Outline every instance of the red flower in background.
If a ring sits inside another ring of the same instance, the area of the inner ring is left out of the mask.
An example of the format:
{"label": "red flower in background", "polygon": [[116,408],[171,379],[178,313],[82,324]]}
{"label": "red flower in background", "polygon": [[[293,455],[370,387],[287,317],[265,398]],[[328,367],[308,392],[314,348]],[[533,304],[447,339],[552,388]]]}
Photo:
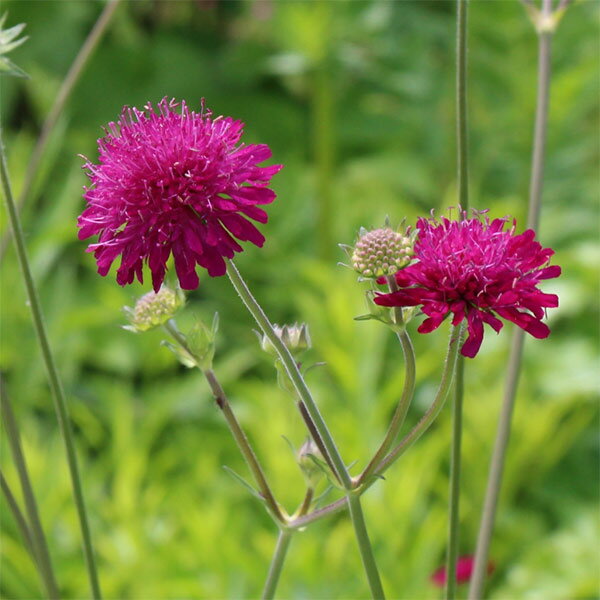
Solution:
{"label": "red flower in background", "polygon": [[515,234],[515,221],[509,230],[503,231],[508,219],[482,220],[475,218],[468,219],[463,215],[460,220],[419,218],[418,235],[414,250],[417,262],[397,272],[395,277],[400,290],[375,296],[375,304],[386,306],[422,306],[422,311],[428,317],[418,328],[419,333],[428,333],[436,329],[448,315],[452,313],[452,325],[459,325],[466,317],[469,334],[460,352],[466,357],[475,357],[482,342],[485,322],[498,333],[504,324],[498,317],[509,320],[537,338],[546,338],[551,330],[541,321],[545,314],[545,307],[558,307],[558,296],[544,293],[537,287],[541,280],[558,277],[561,272],[560,266],[547,266],[554,250],[541,246],[535,239],[535,232],[530,229],[519,235]]}
{"label": "red flower in background", "polygon": [[196,266],[203,266],[211,276],[222,276],[226,270],[225,259],[243,250],[238,241],[249,241],[258,246],[263,246],[264,237],[249,220],[267,223],[267,213],[257,206],[271,203],[277,195],[266,186],[282,165],[263,167],[257,165],[271,157],[269,146],[239,144],[244,124],[229,117],[212,117],[212,112],[203,109],[199,114],[189,110],[185,102],[164,99],[158,103],[158,112],[148,103],[144,111],[125,107],[117,123],[110,123],[104,137],[98,140],[99,165],[88,160],[84,166],[92,185],[84,190],[87,207],[78,219],[80,240],[99,234],[98,242],[90,245],[87,250],[94,253],[100,275],[106,275],[116,257],[122,255],[116,278],[120,285],[131,284],[135,277],[143,283],[143,264],[147,263],[151,271],[154,290],[158,292],[165,276],[167,259],[173,254],[177,276],[183,289],[195,289],[199,283]]}
{"label": "red flower in background", "polygon": [[[470,555],[458,557],[456,568],[456,583],[461,584],[468,582],[471,578],[474,566],[474,557]],[[444,587],[447,582],[447,575],[446,566],[438,568],[432,575],[431,578],[432,583],[438,587]],[[492,573],[495,567],[493,563],[490,561],[487,567],[487,571],[488,575]]]}

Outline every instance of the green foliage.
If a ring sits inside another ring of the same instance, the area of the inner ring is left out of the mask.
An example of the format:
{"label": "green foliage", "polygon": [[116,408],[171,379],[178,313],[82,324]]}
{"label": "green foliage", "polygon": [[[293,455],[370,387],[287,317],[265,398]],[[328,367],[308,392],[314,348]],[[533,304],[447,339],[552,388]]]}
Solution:
{"label": "green foliage", "polygon": [[[394,223],[455,204],[453,4],[449,2],[364,2],[124,2],[62,116],[23,215],[28,248],[72,413],[104,593],[107,598],[250,598],[259,596],[277,534],[263,507],[221,469],[225,465],[246,479],[247,471],[199,373],[184,369],[160,342],[166,336],[160,329],[134,336],[123,330],[122,308],[150,289],[150,285],[119,288],[112,275],[101,279],[75,232],[85,178],[77,153],[96,157],[95,140],[124,104],[139,105],[167,96],[184,97],[194,106],[203,96],[214,111],[245,120],[247,141],[268,143],[285,169],[274,179],[279,198],[271,208],[264,249],[248,248],[237,263],[274,323],[308,322],[313,343],[302,363],[326,362],[306,375],[345,458],[356,474],[380,442],[402,387],[402,364],[396,340],[381,323],[353,320],[366,312],[365,287],[350,270],[334,265],[346,258],[335,243],[352,243],[360,226],[378,227],[389,214]],[[551,337],[544,341],[528,339],[492,557],[498,567],[490,585],[492,598],[593,598],[597,565],[597,394],[598,390],[597,191],[598,128],[598,5],[582,2],[571,6],[556,32],[541,240],[554,248],[564,275],[546,288],[561,295],[561,307],[550,314]],[[469,91],[472,203],[498,217],[513,213],[524,224],[535,100],[536,36],[518,2],[472,2],[470,18]],[[87,598],[88,589],[65,460],[13,250],[9,249],[1,268],[2,369],[15,404],[55,568],[64,598]],[[221,318],[214,367],[269,476],[276,496],[291,513],[303,498],[303,478],[281,435],[300,447],[306,434],[291,398],[276,385],[276,372],[251,331],[253,324],[226,280],[204,277],[178,321],[181,331],[190,331],[197,318],[209,323],[217,310]],[[391,597],[418,599],[439,597],[427,578],[444,559],[450,419],[445,410],[433,427],[363,498],[383,582]],[[5,1],[10,23],[26,23],[30,39],[10,54],[32,79],[3,78],[1,111],[13,184],[17,195],[38,130],[72,61],[99,12],[99,3]],[[488,331],[480,356],[467,363],[461,553],[473,552],[485,480],[503,386],[510,327],[498,337]],[[295,536],[278,592],[282,598],[362,598],[368,595],[349,521],[342,513]],[[35,571],[3,499],[0,595],[9,598],[40,598]],[[442,332],[421,336],[410,322],[417,353],[417,393],[406,428],[426,410],[436,386],[446,339]],[[322,231],[315,228],[324,192],[331,198],[331,262],[318,258]],[[2,468],[13,487],[18,483],[6,444],[2,439]],[[332,101],[329,123],[316,122],[316,97]],[[328,77],[316,76],[325,62]]]}

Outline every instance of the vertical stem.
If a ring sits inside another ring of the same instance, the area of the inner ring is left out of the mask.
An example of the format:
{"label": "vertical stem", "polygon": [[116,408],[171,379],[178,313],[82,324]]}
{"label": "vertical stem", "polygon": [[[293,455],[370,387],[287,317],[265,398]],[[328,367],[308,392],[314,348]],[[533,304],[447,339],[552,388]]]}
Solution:
{"label": "vertical stem", "polygon": [[[469,600],[479,600],[483,595],[489,552],[500,490],[502,481],[505,459],[510,433],[513,412],[521,366],[524,341],[524,332],[518,328],[514,331],[508,364],[504,394],[489,471],[476,548],[474,567],[468,595]],[[528,227],[537,229],[541,207],[550,86],[551,76],[551,48],[552,32],[547,30],[538,31],[538,76],[536,110],[533,145],[528,218]],[[552,13],[552,0],[542,0],[542,18],[549,18]]]}
{"label": "vertical stem", "polygon": [[[353,482],[330,432],[307,386],[291,353],[275,332],[272,325],[261,307],[253,296],[234,263],[230,259],[227,272],[231,282],[247,309],[252,315],[263,332],[275,348],[281,361],[321,439],[344,489],[349,503],[353,494]],[[372,550],[364,524],[364,519],[358,496],[350,512],[363,562],[366,570],[373,598],[384,598],[383,592],[373,555]]]}
{"label": "vertical stem", "polygon": [[363,565],[367,575],[373,599],[384,599],[385,596],[372,550],[359,497],[357,492],[347,494],[348,507],[354,525],[355,533],[359,546]]}
{"label": "vertical stem", "polygon": [[[53,105],[45,120],[31,157],[27,166],[22,189],[16,204],[19,213],[27,200],[32,188],[38,168],[55,128],[67,102],[86,65],[102,37],[107,27],[110,22],[120,0],[111,0],[106,5],[80,50],[63,81]],[[8,231],[2,241],[0,248],[0,263],[4,256],[10,240],[10,231]]]}
{"label": "vertical stem", "polygon": [[[452,413],[452,438],[450,470],[448,536],[446,567],[447,581],[445,596],[447,600],[453,599],[456,594],[456,565],[458,553],[460,510],[459,512],[460,498],[461,452],[462,434],[462,408],[463,404],[465,359],[460,354],[457,359],[455,384]],[[468,154],[467,103],[467,22],[468,0],[457,0],[457,64],[456,68],[457,144],[458,196],[462,210],[468,212],[469,204]]]}
{"label": "vertical stem", "polygon": [[26,520],[20,509],[7,481],[6,480],[3,473],[0,470],[0,486],[14,518],[23,539],[25,545],[33,560],[37,561],[36,553],[33,542],[33,538]]}
{"label": "vertical stem", "polygon": [[452,439],[450,469],[449,509],[448,530],[448,541],[446,565],[447,581],[445,596],[447,600],[455,598],[456,594],[456,569],[459,540],[459,512],[460,490],[461,460],[462,418],[462,411],[464,384],[464,358],[459,356],[457,360],[452,417]]}
{"label": "vertical stem", "polygon": [[34,326],[47,372],[59,426],[64,443],[71,480],[73,495],[78,515],[83,542],[84,552],[93,599],[100,600],[101,596],[90,531],[79,472],[68,407],[58,372],[50,346],[40,302],[29,264],[19,217],[13,198],[9,180],[4,147],[0,130],[0,178],[13,234],[18,258],[26,290]]}
{"label": "vertical stem", "polygon": [[281,528],[279,534],[274,554],[270,566],[266,582],[261,598],[264,600],[270,600],[274,598],[275,593],[279,580],[285,559],[294,531],[285,528]]}
{"label": "vertical stem", "polygon": [[46,540],[39,516],[37,504],[29,476],[26,460],[22,448],[19,431],[9,398],[4,387],[4,381],[0,378],[0,401],[2,417],[15,464],[19,477],[29,523],[29,529],[31,545],[40,576],[49,598],[53,600],[59,598],[58,588],[56,582]]}

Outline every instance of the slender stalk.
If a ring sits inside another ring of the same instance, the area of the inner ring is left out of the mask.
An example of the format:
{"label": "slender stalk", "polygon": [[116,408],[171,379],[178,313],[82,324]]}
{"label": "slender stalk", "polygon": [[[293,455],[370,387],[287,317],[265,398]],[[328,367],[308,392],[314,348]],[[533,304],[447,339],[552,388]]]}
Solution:
{"label": "slender stalk", "polygon": [[[414,427],[394,448],[379,465],[376,474],[381,475],[414,443],[418,440],[434,421],[440,412],[451,386],[456,364],[460,338],[462,334],[462,326],[452,328],[446,357],[440,383],[432,404],[428,410]],[[304,527],[324,517],[339,512],[347,507],[347,498],[342,498],[305,516],[295,518],[288,523],[289,527],[297,528]],[[360,494],[364,493],[377,479],[373,478],[365,482],[357,489]]]}
{"label": "slender stalk", "polygon": [[[251,293],[233,262],[230,259],[227,271],[231,282],[243,302],[265,335],[275,348],[283,365],[321,438],[337,474],[343,486],[350,506],[353,483],[349,473],[333,439],[304,380],[294,359],[286,346],[276,334],[271,323],[258,303]],[[350,513],[353,523],[362,558],[367,574],[373,598],[384,598],[383,591],[373,556],[372,550],[364,524],[361,505],[358,496],[353,502]]]}
{"label": "slender stalk", "polygon": [[[401,307],[394,307],[394,321],[401,329],[397,335],[401,345],[405,364],[405,375],[402,393],[385,437],[380,446],[368,465],[357,479],[358,487],[370,477],[393,444],[403,424],[413,396],[416,376],[415,358],[412,343],[404,327]],[[390,292],[398,291],[398,287],[394,277],[387,277]]]}
{"label": "slender stalk", "polygon": [[2,418],[19,478],[29,524],[28,530],[30,543],[33,550],[40,577],[50,600],[59,598],[58,588],[54,574],[46,540],[43,530],[32,485],[30,480],[26,460],[22,448],[20,435],[12,407],[4,386],[4,381],[0,378],[0,401]]}
{"label": "slender stalk", "polygon": [[[17,211],[20,212],[29,197],[41,160],[46,150],[52,134],[65,107],[67,102],[85,67],[97,46],[110,22],[120,0],[112,0],[107,3],[76,57],[63,81],[52,107],[45,120],[25,172],[23,187],[17,201]],[[9,230],[2,241],[0,248],[0,262],[2,261],[11,238],[11,234]]]}
{"label": "slender stalk", "polygon": [[[447,555],[446,565],[447,581],[445,596],[447,600],[452,600],[456,595],[456,568],[459,539],[459,521],[462,427],[462,410],[463,404],[465,359],[460,354],[457,359],[454,396],[452,411],[452,437],[449,492],[449,509]],[[468,0],[457,0],[457,24],[456,99],[458,193],[459,203],[463,211],[468,212],[469,204],[467,102],[467,34]]]}
{"label": "slender stalk", "polygon": [[[258,459],[239,423],[233,411],[226,395],[216,375],[212,369],[200,369],[210,387],[217,405],[224,417],[231,433],[253,476],[262,496],[275,519],[284,524],[286,519],[274,497]],[[193,358],[193,354],[189,348],[185,339],[179,331],[172,320],[164,324],[164,328],[183,349]]]}
{"label": "slender stalk", "polygon": [[276,590],[287,553],[294,531],[286,528],[280,528],[277,542],[274,554],[270,566],[266,582],[261,598],[264,600],[270,600],[274,598]]}
{"label": "slender stalk", "polygon": [[297,512],[297,516],[301,516],[305,515],[308,511],[313,500],[314,494],[314,490],[312,487],[308,487],[306,492],[305,497]]}
{"label": "slender stalk", "polygon": [[459,512],[460,490],[461,457],[462,421],[462,410],[464,386],[464,358],[460,355],[457,360],[454,390],[454,398],[452,414],[452,439],[450,467],[448,537],[446,564],[447,581],[445,595],[447,600],[455,599],[456,593],[456,571],[459,541]]}
{"label": "slender stalk", "polygon": [[33,542],[33,538],[26,520],[20,509],[18,504],[3,473],[0,470],[0,486],[14,518],[23,540],[25,546],[36,564],[37,566],[37,559],[35,549]]}
{"label": "slender stalk", "polygon": [[47,372],[57,418],[64,443],[71,480],[73,496],[79,520],[85,557],[93,600],[100,600],[101,595],[87,514],[83,494],[67,403],[47,335],[41,306],[29,264],[19,217],[14,201],[9,180],[4,147],[0,129],[0,178],[14,238],[17,255],[24,281],[34,326]]}
{"label": "slender stalk", "polygon": [[[524,341],[524,332],[518,328],[514,331],[507,369],[505,388],[488,477],[477,542],[473,572],[468,595],[469,600],[479,600],[483,595],[489,552],[503,475],[505,459],[509,440],[514,406],[521,367]],[[528,227],[538,229],[541,207],[550,85],[551,77],[551,50],[552,30],[538,31],[538,73],[537,94],[529,201]],[[542,0],[542,18],[549,18],[552,13],[552,0]],[[564,10],[569,2],[561,2],[559,9]]]}

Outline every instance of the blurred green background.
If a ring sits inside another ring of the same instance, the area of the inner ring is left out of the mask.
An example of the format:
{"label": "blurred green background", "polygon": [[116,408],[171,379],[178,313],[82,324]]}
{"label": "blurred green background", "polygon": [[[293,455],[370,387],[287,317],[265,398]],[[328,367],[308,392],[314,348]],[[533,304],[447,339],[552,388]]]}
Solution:
{"label": "blurred green background", "polygon": [[[456,204],[454,113],[454,2],[445,1],[151,1],[123,2],[63,113],[23,216],[28,247],[72,414],[103,589],[107,599],[253,598],[259,596],[277,533],[265,511],[221,468],[225,464],[245,475],[246,469],[200,375],[182,368],[163,346],[161,331],[137,336],[123,330],[122,305],[131,305],[149,286],[118,287],[113,276],[98,277],[93,259],[76,236],[76,217],[83,208],[81,154],[94,159],[102,125],[117,118],[123,104],[139,106],[166,96],[184,98],[196,108],[203,97],[216,114],[231,115],[246,122],[245,142],[268,143],[284,169],[273,181],[279,198],[271,207],[265,248],[248,247],[237,262],[274,322],[308,321],[315,346],[309,359],[328,363],[308,379],[346,460],[361,468],[382,437],[402,385],[402,357],[393,335],[378,323],[352,321],[365,311],[364,290],[350,271],[335,264],[346,259],[336,243],[352,243],[360,226],[377,227],[388,214],[394,223]],[[549,314],[552,337],[544,341],[528,339],[492,555],[496,568],[489,587],[492,599],[581,599],[598,597],[599,560],[598,469],[598,172],[599,14],[597,2],[578,2],[569,9],[555,37],[543,214],[539,238],[554,249],[564,275],[544,288],[560,295],[561,307]],[[470,5],[469,102],[472,204],[497,216],[512,214],[525,224],[536,82],[537,38],[519,1],[474,1]],[[2,263],[2,368],[18,416],[54,564],[64,597],[87,598],[88,587],[64,454],[13,248]],[[391,598],[426,599],[441,597],[428,578],[444,559],[450,422],[446,409],[427,435],[363,499],[385,588]],[[203,277],[179,321],[182,329],[197,316],[209,322],[217,308],[222,320],[215,368],[268,473],[276,494],[291,512],[303,495],[303,479],[281,435],[300,446],[305,436],[291,400],[277,387],[274,368],[259,351],[251,321],[226,280]],[[13,186],[17,195],[36,137],[68,68],[104,5],[98,1],[4,1],[9,26],[25,21],[29,38],[10,58],[32,76],[29,80],[3,79],[1,112]],[[467,363],[461,553],[473,552],[512,328],[506,326],[500,337],[488,330],[479,356]],[[294,539],[278,593],[283,598],[366,598],[368,591],[348,518],[342,514],[309,527]],[[0,593],[6,598],[40,598],[37,578],[3,498]],[[439,374],[447,335],[443,331],[415,337],[419,386],[408,420],[414,423],[429,405]],[[19,487],[5,438],[0,462],[15,490]]]}

